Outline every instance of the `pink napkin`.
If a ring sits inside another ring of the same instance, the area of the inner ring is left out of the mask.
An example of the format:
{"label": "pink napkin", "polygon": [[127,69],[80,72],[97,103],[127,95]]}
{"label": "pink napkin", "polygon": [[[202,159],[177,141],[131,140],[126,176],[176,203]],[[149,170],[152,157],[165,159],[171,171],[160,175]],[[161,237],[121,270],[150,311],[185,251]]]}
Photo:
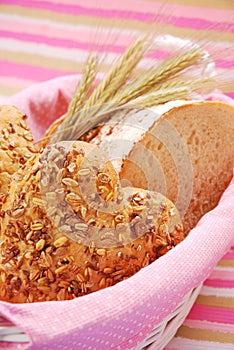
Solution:
{"label": "pink napkin", "polygon": [[[53,121],[64,114],[67,110],[68,104],[70,101],[76,86],[82,75],[70,75],[57,78],[51,80],[33,85],[11,97],[4,102],[7,104],[15,105],[21,112],[26,114],[30,117],[27,122],[31,129],[32,129],[35,141],[41,138]],[[101,74],[98,74],[94,83],[93,89],[101,77]]]}
{"label": "pink napkin", "polygon": [[[105,349],[124,350],[131,349],[144,339],[160,321],[173,311],[178,304],[188,292],[206,279],[217,263],[228,250],[234,237],[234,178],[223,195],[218,206],[203,217],[184,242],[180,244],[161,258],[140,271],[132,277],[112,287],[70,301],[27,304],[11,304],[0,301],[0,314],[25,331],[31,339],[31,343],[18,345],[18,349],[49,350],[57,349],[82,350],[100,350]],[[29,121],[36,139],[40,137],[49,124],[66,110],[67,104],[76,85],[77,76],[69,76],[36,85],[14,96],[7,102],[15,105],[32,117]],[[210,99],[223,100],[234,103],[230,98],[218,94],[206,97]],[[1,349],[16,349],[16,344],[12,345],[0,343]]]}

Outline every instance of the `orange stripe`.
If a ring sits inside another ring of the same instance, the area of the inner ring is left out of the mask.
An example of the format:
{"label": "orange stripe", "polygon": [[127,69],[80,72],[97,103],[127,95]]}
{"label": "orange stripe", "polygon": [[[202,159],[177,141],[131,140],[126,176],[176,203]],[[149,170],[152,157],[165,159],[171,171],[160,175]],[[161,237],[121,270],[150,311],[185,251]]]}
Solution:
{"label": "orange stripe", "polygon": [[217,266],[228,267],[234,267],[234,259],[223,259],[219,261],[217,265]]}
{"label": "orange stripe", "polygon": [[209,306],[220,307],[224,307],[232,309],[234,309],[234,298],[228,297],[223,297],[204,295],[200,295],[197,297],[196,304],[197,304]]}
{"label": "orange stripe", "polygon": [[176,337],[180,337],[194,340],[207,341],[212,341],[222,343],[229,343],[234,344],[234,333],[226,333],[217,331],[205,330],[193,328],[191,328],[187,326],[181,326],[177,332]]}
{"label": "orange stripe", "polygon": [[[216,8],[220,9],[233,10],[233,0],[205,0],[207,1],[201,0],[167,0],[166,3],[179,4],[177,5],[190,6],[206,8]],[[146,0],[146,2],[155,2],[155,0]]]}
{"label": "orange stripe", "polygon": [[[1,56],[1,60],[6,60],[10,62],[27,64],[30,65],[43,67],[49,69],[53,69],[60,70],[63,72],[68,72],[68,73],[81,71],[84,66],[84,62],[79,62],[71,60],[61,59],[53,57],[49,57],[43,56],[43,51],[41,56],[34,53],[30,54],[31,53],[18,52],[15,55],[14,52],[8,51],[4,50],[6,51],[0,51]],[[103,64],[101,68],[106,68]]]}

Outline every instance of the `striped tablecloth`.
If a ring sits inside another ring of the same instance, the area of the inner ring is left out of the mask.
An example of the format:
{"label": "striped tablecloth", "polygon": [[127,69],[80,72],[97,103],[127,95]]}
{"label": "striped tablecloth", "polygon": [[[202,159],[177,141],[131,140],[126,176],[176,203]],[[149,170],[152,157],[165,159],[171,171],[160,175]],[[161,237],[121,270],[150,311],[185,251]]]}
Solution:
{"label": "striped tablecloth", "polygon": [[[64,75],[80,72],[90,49],[94,48],[104,53],[100,71],[106,71],[112,63],[115,56],[127,46],[130,37],[136,36],[142,31],[151,30],[153,21],[157,20],[164,22],[163,28],[164,32],[179,36],[209,38],[207,45],[215,49],[217,68],[218,72],[228,77],[229,83],[225,85],[224,92],[234,98],[234,55],[232,49],[226,50],[229,45],[233,47],[234,39],[234,0],[168,0],[166,9],[171,16],[157,18],[156,13],[160,12],[165,13],[160,2],[139,0],[116,1],[102,0],[98,1],[92,0],[0,0],[0,101],[4,101],[9,96],[35,83]],[[234,349],[234,245],[218,264],[207,281],[206,280],[199,296],[192,310],[174,338],[165,350],[203,350],[208,349],[229,350]],[[155,22],[154,27],[161,30],[162,26]]]}

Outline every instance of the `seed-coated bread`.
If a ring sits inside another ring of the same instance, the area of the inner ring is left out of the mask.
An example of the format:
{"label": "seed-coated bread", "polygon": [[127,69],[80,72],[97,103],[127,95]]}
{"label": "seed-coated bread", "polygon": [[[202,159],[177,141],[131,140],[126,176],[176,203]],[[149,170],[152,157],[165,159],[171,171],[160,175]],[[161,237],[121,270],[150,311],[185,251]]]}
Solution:
{"label": "seed-coated bread", "polygon": [[44,153],[34,155],[19,172],[25,176],[20,180],[17,172],[11,185],[8,197],[2,207],[1,216],[0,288],[0,299],[16,303],[71,299],[115,284],[129,277],[167,252],[183,240],[184,236],[179,214],[174,205],[162,195],[135,188],[120,189],[118,177],[110,161],[104,159],[93,145],[82,142],[75,142],[67,151],[66,144],[48,146]]}

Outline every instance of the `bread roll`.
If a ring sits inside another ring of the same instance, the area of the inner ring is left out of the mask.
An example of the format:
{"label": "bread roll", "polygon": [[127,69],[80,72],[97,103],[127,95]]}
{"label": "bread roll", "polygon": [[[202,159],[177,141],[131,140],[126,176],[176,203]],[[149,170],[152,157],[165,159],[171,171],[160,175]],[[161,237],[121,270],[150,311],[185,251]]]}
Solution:
{"label": "bread roll", "polygon": [[0,208],[6,197],[9,185],[11,183],[13,174],[18,171],[21,166],[26,163],[29,158],[32,157],[35,152],[37,152],[36,148],[33,144],[33,139],[32,134],[30,130],[27,126],[25,121],[27,116],[22,114],[18,109],[12,106],[4,105],[0,107],[0,175]]}
{"label": "bread roll", "polygon": [[115,118],[96,131],[88,133],[83,139],[99,146],[113,162],[118,172],[123,185],[129,185],[159,192],[163,194],[176,204],[182,219],[186,236],[197,223],[202,216],[216,206],[222,194],[232,178],[234,162],[234,106],[219,102],[200,102],[176,101],[148,110],[124,110],[118,113]]}
{"label": "bread roll", "polygon": [[56,300],[68,300],[113,285],[129,277],[171,249],[184,239],[184,235],[179,215],[174,205],[161,194],[134,188],[121,189],[117,175],[111,163],[90,144],[76,141],[73,145],[65,143],[48,146],[43,154],[37,154],[26,163],[22,170],[25,174],[23,179],[13,181],[7,199],[2,208],[0,267],[0,300],[17,303]]}

